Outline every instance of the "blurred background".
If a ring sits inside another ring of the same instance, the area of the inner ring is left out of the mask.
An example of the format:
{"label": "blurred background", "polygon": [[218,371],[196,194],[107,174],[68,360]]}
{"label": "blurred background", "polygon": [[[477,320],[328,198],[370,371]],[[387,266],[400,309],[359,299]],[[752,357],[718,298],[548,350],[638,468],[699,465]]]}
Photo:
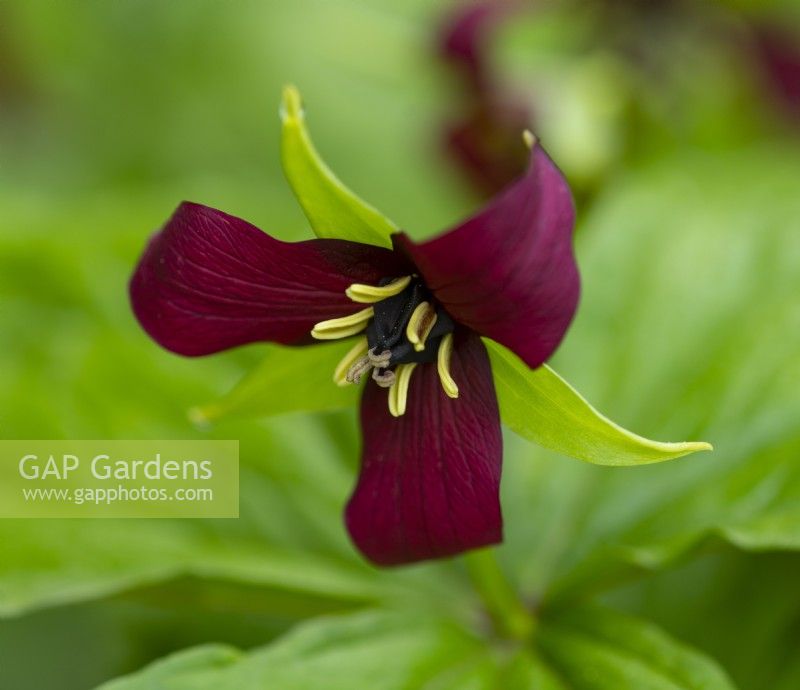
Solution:
{"label": "blurred background", "polygon": [[321,154],[346,184],[417,238],[430,236],[466,216],[520,171],[520,130],[531,127],[568,176],[578,201],[577,246],[584,284],[583,305],[553,366],[611,418],[643,434],[664,440],[701,439],[715,443],[716,453],[634,470],[594,468],[556,456],[507,435],[503,493],[508,539],[499,554],[531,602],[593,598],[651,620],[720,661],[741,688],[791,690],[800,687],[800,464],[800,6],[793,0],[583,0],[465,4],[411,0],[0,1],[0,435],[4,438],[240,438],[243,516],[237,521],[0,521],[0,688],[84,690],[189,645],[213,640],[247,648],[264,644],[307,617],[368,606],[434,605],[457,612],[474,606],[474,597],[456,561],[381,573],[365,565],[349,545],[339,516],[357,468],[358,438],[353,410],[255,420],[230,418],[207,430],[190,425],[186,410],[219,397],[274,350],[260,344],[203,360],[184,360],[160,350],[141,332],[127,308],[126,282],[148,237],[184,198],[217,207],[290,241],[311,235],[280,170],[278,105],[283,84],[296,83],[304,97],[310,129]]}

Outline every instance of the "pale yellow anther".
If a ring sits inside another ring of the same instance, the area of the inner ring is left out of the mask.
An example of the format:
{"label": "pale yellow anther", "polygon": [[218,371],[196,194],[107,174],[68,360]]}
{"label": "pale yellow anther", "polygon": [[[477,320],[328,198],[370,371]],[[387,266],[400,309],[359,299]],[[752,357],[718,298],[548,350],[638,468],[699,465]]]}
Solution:
{"label": "pale yellow anther", "polygon": [[537,139],[533,133],[527,129],[523,131],[522,137],[524,143],[528,149],[533,149],[533,148],[537,141]]}
{"label": "pale yellow anther", "polygon": [[348,379],[348,372],[357,362],[365,357],[369,348],[368,342],[366,337],[361,337],[342,359],[337,366],[334,372],[333,379],[337,386],[343,387],[353,382]]}
{"label": "pale yellow anther", "polygon": [[395,381],[389,390],[388,395],[388,402],[390,414],[394,417],[400,417],[405,413],[406,409],[408,390],[411,375],[416,367],[416,363],[399,364],[395,371]]}
{"label": "pale yellow anther", "polygon": [[450,373],[450,361],[452,353],[453,343],[452,332],[443,337],[438,351],[437,360],[437,367],[440,380],[442,387],[447,395],[451,398],[458,398],[459,394],[459,390]]}
{"label": "pale yellow anther", "polygon": [[353,301],[359,303],[373,304],[398,294],[404,290],[409,284],[411,280],[411,276],[406,276],[395,280],[384,286],[375,286],[355,283],[346,289],[346,295]]}
{"label": "pale yellow anther", "polygon": [[373,316],[373,308],[369,307],[345,317],[323,321],[316,324],[312,329],[311,334],[314,338],[322,340],[332,340],[346,337],[357,334],[364,330],[368,322]]}
{"label": "pale yellow anther", "polygon": [[429,302],[421,302],[414,310],[409,320],[406,330],[406,337],[413,346],[415,350],[419,352],[424,350],[426,340],[437,320],[437,316],[435,310]]}

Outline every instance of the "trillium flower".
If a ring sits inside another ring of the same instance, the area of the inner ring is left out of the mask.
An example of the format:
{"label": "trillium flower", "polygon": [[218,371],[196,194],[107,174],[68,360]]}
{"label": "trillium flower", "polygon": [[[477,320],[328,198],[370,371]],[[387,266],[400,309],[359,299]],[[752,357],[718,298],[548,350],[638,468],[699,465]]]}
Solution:
{"label": "trillium flower", "polygon": [[517,353],[531,368],[543,364],[558,346],[575,312],[580,284],[571,244],[574,215],[569,187],[540,145],[533,145],[528,173],[475,216],[427,243],[416,243],[403,233],[395,234],[393,250],[345,240],[319,239],[296,243],[280,242],[241,219],[201,205],[183,203],[146,250],[130,284],[133,309],[144,329],[162,346],[180,355],[198,356],[261,340],[297,346],[341,338],[353,339],[353,346],[332,374],[336,385],[354,385],[367,378],[361,401],[361,422],[364,441],[361,476],[346,511],[347,526],[357,546],[377,564],[399,563],[445,556],[502,540],[499,488],[502,454],[500,420],[488,355],[479,336],[491,337]]}
{"label": "trillium flower", "polygon": [[[499,495],[502,455],[500,413],[487,344],[498,343],[507,354],[496,360],[507,378],[513,352],[523,370],[515,385],[519,411],[536,402],[537,386],[543,399],[576,406],[572,439],[581,439],[581,424],[607,423],[578,396],[560,378],[530,379],[524,372],[538,370],[560,344],[576,310],[580,283],[571,244],[575,213],[568,184],[542,147],[527,134],[530,162],[526,173],[472,217],[429,241],[417,243],[404,232],[376,233],[375,227],[388,222],[342,187],[317,157],[304,130],[297,92],[289,89],[284,106],[284,167],[320,238],[294,243],[279,241],[243,220],[200,204],[183,203],[150,242],[131,279],[130,294],[134,312],[147,333],[164,348],[184,356],[207,355],[244,344],[265,341],[308,349],[330,341],[348,340],[348,350],[320,386],[363,386],[359,411],[363,440],[360,477],[346,509],[346,525],[355,544],[375,564],[390,565],[442,557],[502,541],[502,522]],[[656,444],[629,434],[624,443],[648,443],[646,463],[698,450],[688,444]],[[330,237],[330,222],[345,218],[353,225],[349,233],[365,241]],[[602,433],[624,434],[619,427],[606,426]],[[590,440],[586,447],[603,448],[605,441]],[[633,464],[617,458],[611,464]]]}

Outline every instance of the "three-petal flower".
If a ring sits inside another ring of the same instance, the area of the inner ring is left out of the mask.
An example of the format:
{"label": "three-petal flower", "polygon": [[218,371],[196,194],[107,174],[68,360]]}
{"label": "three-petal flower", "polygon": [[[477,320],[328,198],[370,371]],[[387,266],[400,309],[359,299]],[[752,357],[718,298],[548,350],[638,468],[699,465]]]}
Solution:
{"label": "three-petal flower", "polygon": [[346,509],[346,524],[357,547],[376,564],[397,564],[445,556],[501,541],[502,527],[499,492],[502,457],[500,419],[489,360],[481,335],[511,348],[531,368],[546,362],[563,338],[576,309],[580,285],[571,242],[574,214],[570,191],[563,177],[539,144],[533,142],[528,172],[470,219],[428,242],[416,243],[402,232],[393,236],[394,250],[340,239],[317,239],[293,244],[278,241],[243,220],[204,206],[184,202],[148,246],[129,286],[134,311],[144,329],[162,346],[179,354],[197,357],[258,340],[298,346],[338,337],[354,339],[354,347],[334,375],[340,385],[355,382],[372,370],[361,397],[361,421],[364,440],[360,479]]}
{"label": "three-petal flower", "polygon": [[[502,459],[500,416],[515,431],[544,447],[597,465],[630,466],[660,462],[711,448],[706,442],[664,443],[640,437],[604,417],[545,363],[563,338],[576,309],[580,285],[572,249],[573,203],[566,181],[539,144],[526,132],[529,155],[528,171],[468,220],[428,242],[417,243],[344,186],[319,157],[308,135],[298,92],[289,86],[284,93],[282,151],[283,169],[318,239],[290,244],[273,238],[243,220],[198,204],[183,203],[148,246],[129,285],[133,308],[144,329],[165,348],[186,356],[205,355],[247,343],[269,341],[282,344],[289,370],[309,375],[338,348],[311,344],[342,339],[350,348],[337,365],[332,361],[333,381],[298,387],[298,395],[316,410],[351,396],[321,395],[320,385],[341,391],[369,375],[361,396],[362,456],[360,477],[346,509],[346,523],[354,543],[376,564],[398,564],[445,556],[502,540],[499,490]],[[259,391],[270,392],[269,412],[298,408],[295,394],[275,402],[274,389],[290,380],[271,357],[226,398],[198,412],[198,417],[218,418],[249,399],[258,408]]]}

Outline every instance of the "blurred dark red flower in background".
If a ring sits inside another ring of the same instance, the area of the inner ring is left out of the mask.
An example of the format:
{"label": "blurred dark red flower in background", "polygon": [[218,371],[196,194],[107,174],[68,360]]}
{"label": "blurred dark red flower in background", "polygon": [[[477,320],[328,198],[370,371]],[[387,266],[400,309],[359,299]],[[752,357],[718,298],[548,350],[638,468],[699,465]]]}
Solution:
{"label": "blurred dark red flower in background", "polygon": [[437,43],[440,54],[453,70],[460,101],[458,115],[444,126],[444,152],[464,174],[475,189],[484,196],[491,196],[503,188],[524,171],[527,161],[524,151],[519,145],[520,132],[532,128],[533,114],[526,100],[504,85],[490,64],[488,45],[494,29],[525,6],[516,0],[480,1],[460,5],[444,20]]}
{"label": "blurred dark red flower in background", "polygon": [[800,120],[800,30],[794,32],[771,24],[758,24],[753,27],[754,45],[756,54],[761,61],[773,99],[778,107],[793,120]]}
{"label": "blurred dark red flower in background", "polygon": [[[747,87],[758,89],[794,123],[800,122],[800,27],[779,24],[779,17],[688,0],[577,0],[550,4],[519,0],[465,0],[455,3],[445,15],[436,38],[436,51],[448,66],[455,95],[453,109],[455,113],[444,125],[441,137],[444,154],[476,192],[486,197],[496,193],[522,172],[526,163],[516,143],[521,129],[547,129],[547,122],[532,123],[537,116],[529,85],[509,83],[493,61],[493,43],[502,27],[534,13],[563,12],[581,28],[582,49],[571,57],[576,61],[584,59],[587,52],[616,55],[634,77],[629,82],[638,86],[629,93],[639,101],[619,109],[620,116],[631,120],[622,125],[627,137],[627,154],[636,154],[638,116],[660,95],[688,40],[723,53],[732,65],[743,56],[752,68],[740,80]],[[652,84],[653,94],[645,93]]]}

